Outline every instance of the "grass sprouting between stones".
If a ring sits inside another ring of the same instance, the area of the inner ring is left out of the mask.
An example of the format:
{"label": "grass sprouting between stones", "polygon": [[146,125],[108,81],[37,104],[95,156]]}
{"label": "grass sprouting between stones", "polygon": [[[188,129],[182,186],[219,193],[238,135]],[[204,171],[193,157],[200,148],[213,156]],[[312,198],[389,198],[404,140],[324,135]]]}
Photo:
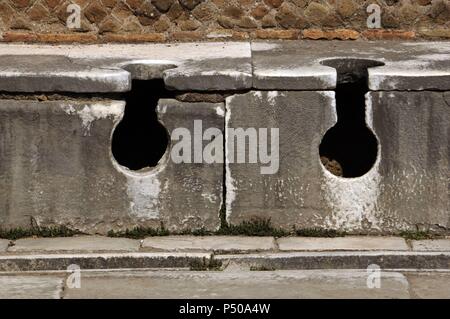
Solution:
{"label": "grass sprouting between stones", "polygon": [[76,230],[73,230],[65,226],[41,227],[34,226],[30,228],[24,228],[0,229],[0,238],[4,239],[15,240],[23,238],[32,237],[50,238],[61,237],[72,237],[83,233]]}

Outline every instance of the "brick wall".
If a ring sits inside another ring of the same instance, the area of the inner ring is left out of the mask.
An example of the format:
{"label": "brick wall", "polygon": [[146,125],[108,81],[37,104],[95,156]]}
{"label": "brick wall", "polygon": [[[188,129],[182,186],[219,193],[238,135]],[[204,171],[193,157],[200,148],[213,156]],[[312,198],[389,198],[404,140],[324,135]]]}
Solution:
{"label": "brick wall", "polygon": [[[450,38],[450,0],[444,0],[289,0],[85,0],[0,0],[0,41],[49,42],[155,42],[213,40],[241,40],[251,38],[274,39],[403,39],[424,38],[429,39]],[[367,29],[367,6],[373,3],[378,4],[381,8],[381,29]],[[80,28],[71,29],[67,28],[68,7],[71,3],[78,4],[81,9]]]}

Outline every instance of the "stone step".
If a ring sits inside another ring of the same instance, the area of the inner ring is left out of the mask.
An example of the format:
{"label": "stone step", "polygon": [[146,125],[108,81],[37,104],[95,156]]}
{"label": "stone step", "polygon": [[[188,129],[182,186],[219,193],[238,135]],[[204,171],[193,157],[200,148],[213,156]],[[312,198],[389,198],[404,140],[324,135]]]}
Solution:
{"label": "stone step", "polygon": [[[373,263],[384,269],[450,269],[450,239],[424,240],[415,240],[408,244],[405,239],[398,237],[385,237],[353,236],[333,238],[287,237],[282,238],[233,236],[172,236],[150,237],[142,240],[122,238],[112,238],[97,236],[77,236],[62,238],[27,238],[14,241],[0,240],[0,271],[27,271],[66,270],[72,263],[83,269],[166,268],[206,268],[210,267],[224,269],[231,265],[247,268],[266,269],[365,269]],[[212,257],[218,264],[210,263]]]}
{"label": "stone step", "polygon": [[188,268],[195,264],[200,266],[204,263],[208,263],[211,255],[206,253],[96,253],[90,254],[45,254],[37,255],[33,254],[21,255],[8,255],[0,256],[0,272],[41,271],[58,270],[67,271],[72,264],[84,270],[91,269],[115,269],[158,268]]}
{"label": "stone step", "polygon": [[369,273],[365,270],[302,270],[256,271],[196,272],[183,270],[136,270],[103,270],[81,271],[77,280],[71,280],[65,272],[40,273],[42,272],[0,274],[0,299],[20,299],[24,298],[43,299],[64,299],[135,298],[139,299],[162,298],[178,298],[183,299],[212,298],[274,298],[362,298],[366,299],[379,298],[450,298],[450,271],[381,271],[377,273]]}
{"label": "stone step", "polygon": [[220,255],[214,256],[215,260],[219,261],[224,265],[236,265],[240,267],[255,269],[280,269],[284,270],[303,269],[366,269],[369,267],[379,267],[382,269],[450,269],[450,252],[417,252],[395,251],[331,251],[329,252],[301,252],[279,253],[228,255]]}

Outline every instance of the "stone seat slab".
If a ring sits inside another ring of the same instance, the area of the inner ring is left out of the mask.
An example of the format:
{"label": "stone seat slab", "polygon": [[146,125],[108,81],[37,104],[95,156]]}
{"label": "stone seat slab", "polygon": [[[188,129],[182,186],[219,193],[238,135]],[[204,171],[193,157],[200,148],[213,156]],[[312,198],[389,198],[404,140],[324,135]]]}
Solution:
{"label": "stone seat slab", "polygon": [[410,249],[403,238],[395,237],[376,237],[352,236],[350,237],[328,238],[316,238],[294,237],[281,238],[277,240],[280,251],[406,251]]}

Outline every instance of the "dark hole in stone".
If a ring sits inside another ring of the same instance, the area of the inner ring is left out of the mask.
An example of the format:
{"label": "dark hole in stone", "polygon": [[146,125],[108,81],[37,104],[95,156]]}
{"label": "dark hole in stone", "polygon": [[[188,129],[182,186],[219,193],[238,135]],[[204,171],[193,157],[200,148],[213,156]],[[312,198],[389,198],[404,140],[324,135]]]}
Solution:
{"label": "dark hole in stone", "polygon": [[365,119],[365,94],[369,91],[368,84],[368,68],[385,65],[377,61],[357,59],[336,59],[323,61],[321,64],[333,67],[337,70],[338,78],[336,92],[336,104],[338,120],[336,125],[326,133],[321,143],[319,151],[322,163],[329,171],[338,176],[347,177],[358,177],[363,175],[369,171],[375,163],[377,156],[378,143],[376,138],[372,131],[367,127]]}
{"label": "dark hole in stone", "polygon": [[112,140],[112,153],[118,163],[123,166],[135,171],[156,166],[168,147],[169,139],[167,131],[157,120],[156,107],[159,99],[170,97],[170,93],[165,89],[164,82],[160,80],[139,81],[135,80],[132,84],[132,90],[126,94],[126,104],[124,117],[115,129]]}

